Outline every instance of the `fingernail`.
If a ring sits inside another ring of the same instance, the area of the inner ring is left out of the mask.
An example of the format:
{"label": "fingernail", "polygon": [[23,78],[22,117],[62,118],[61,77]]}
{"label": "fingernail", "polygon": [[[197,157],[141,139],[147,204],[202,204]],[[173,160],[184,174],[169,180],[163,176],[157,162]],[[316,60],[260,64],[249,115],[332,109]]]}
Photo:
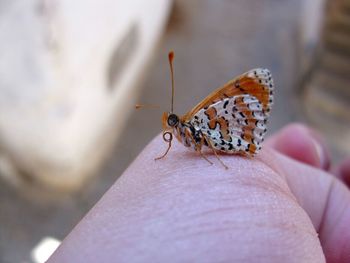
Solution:
{"label": "fingernail", "polygon": [[316,154],[322,168],[328,168],[328,163],[329,165],[328,158],[329,157],[327,157],[324,149],[320,143],[316,140],[312,138],[312,142],[314,146]]}

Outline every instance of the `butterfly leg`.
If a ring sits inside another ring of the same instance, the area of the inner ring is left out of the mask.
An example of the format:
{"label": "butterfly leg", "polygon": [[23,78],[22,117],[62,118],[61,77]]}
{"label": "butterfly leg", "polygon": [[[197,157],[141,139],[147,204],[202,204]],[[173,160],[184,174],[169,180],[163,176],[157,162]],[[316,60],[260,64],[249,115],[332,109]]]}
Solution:
{"label": "butterfly leg", "polygon": [[186,130],[186,135],[191,141],[194,146],[195,151],[199,153],[201,156],[203,158],[209,163],[212,165],[213,165],[213,162],[212,162],[203,154],[201,150],[204,143],[204,138],[203,136],[199,137],[201,138],[199,142],[196,142],[196,141],[193,136],[190,130]]}
{"label": "butterfly leg", "polygon": [[212,165],[213,165],[213,162],[208,159],[202,152],[202,146],[204,143],[204,139],[205,141],[204,137],[201,137],[201,141],[198,143],[197,144],[193,138],[192,139],[192,140],[195,146],[196,152],[200,152],[199,153],[204,159],[205,160]]}
{"label": "butterfly leg", "polygon": [[212,162],[203,154],[201,150],[197,150],[198,153],[199,151],[199,153],[206,161],[212,165],[213,165],[213,162]]}
{"label": "butterfly leg", "polygon": [[223,165],[225,169],[228,169],[228,165],[227,167],[224,163],[219,157],[217,153],[210,140],[206,137],[204,137],[206,140],[208,144],[209,148],[211,148],[213,151],[215,155],[219,162]]}

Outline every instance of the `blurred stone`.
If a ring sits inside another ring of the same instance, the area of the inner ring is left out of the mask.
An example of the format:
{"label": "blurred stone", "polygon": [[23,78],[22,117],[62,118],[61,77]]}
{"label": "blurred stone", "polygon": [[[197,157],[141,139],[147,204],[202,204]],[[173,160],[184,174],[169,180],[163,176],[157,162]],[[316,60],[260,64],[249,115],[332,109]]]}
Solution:
{"label": "blurred stone", "polygon": [[300,52],[303,54],[300,57],[300,73],[310,68],[314,58],[316,50],[319,44],[322,27],[324,16],[325,0],[303,0],[302,3],[302,9],[300,23]]}
{"label": "blurred stone", "polygon": [[59,0],[53,1],[39,0],[3,0],[0,4],[0,140],[0,175],[13,184],[27,190],[50,189],[69,191],[78,189],[86,179],[95,172],[109,151],[115,139],[119,136],[132,108],[137,95],[137,87],[166,22],[171,1],[165,0],[155,0],[147,1],[133,0],[127,1],[105,0],[101,1],[93,0]]}
{"label": "blurred stone", "polygon": [[327,134],[329,138],[333,141],[339,153],[350,153],[350,117],[349,113],[350,109],[350,44],[350,1],[346,0],[326,1],[323,23],[321,23],[320,40],[315,48],[314,55],[304,77],[304,108],[310,120],[318,127]]}

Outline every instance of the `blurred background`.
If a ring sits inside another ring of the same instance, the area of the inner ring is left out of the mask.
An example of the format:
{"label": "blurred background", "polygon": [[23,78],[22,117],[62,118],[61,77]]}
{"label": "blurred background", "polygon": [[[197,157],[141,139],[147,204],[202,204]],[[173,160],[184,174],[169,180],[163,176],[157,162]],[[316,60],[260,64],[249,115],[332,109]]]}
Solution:
{"label": "blurred background", "polygon": [[[161,131],[161,113],[170,108],[171,85],[167,54],[170,49],[175,50],[175,112],[181,115],[189,110],[212,91],[234,77],[252,68],[263,67],[270,69],[275,81],[275,101],[269,125],[269,134],[294,121],[302,121],[319,130],[328,140],[335,162],[350,152],[350,59],[350,0],[222,0],[218,1],[202,0],[132,0],[128,1],[114,0],[0,0],[0,258],[0,262],[42,262],[116,180],[151,139]],[[135,103],[160,105],[161,109],[134,110]]]}

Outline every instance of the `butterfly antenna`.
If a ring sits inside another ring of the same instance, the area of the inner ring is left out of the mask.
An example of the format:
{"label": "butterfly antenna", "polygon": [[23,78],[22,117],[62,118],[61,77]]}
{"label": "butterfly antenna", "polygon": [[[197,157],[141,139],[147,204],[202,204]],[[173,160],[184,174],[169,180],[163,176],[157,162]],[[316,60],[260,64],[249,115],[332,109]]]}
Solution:
{"label": "butterfly antenna", "polygon": [[160,107],[159,105],[147,104],[136,104],[135,107],[136,109],[147,108],[160,108]]}
{"label": "butterfly antenna", "polygon": [[171,113],[173,113],[174,97],[174,79],[173,66],[174,52],[172,51],[170,51],[168,55],[170,67],[171,75],[172,90],[171,107]]}

